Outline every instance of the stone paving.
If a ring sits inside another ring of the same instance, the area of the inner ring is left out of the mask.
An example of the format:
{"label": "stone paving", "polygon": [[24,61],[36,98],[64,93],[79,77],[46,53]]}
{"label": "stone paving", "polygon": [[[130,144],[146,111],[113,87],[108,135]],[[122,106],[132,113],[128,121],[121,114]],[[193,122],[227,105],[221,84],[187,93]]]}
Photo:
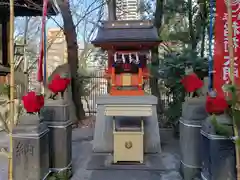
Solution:
{"label": "stone paving", "polygon": [[[8,161],[7,157],[0,156],[0,180],[7,180],[8,178],[7,167],[8,169]],[[5,134],[7,133],[1,132],[0,133],[0,149],[4,147],[8,147],[8,144],[9,140],[7,135]]]}
{"label": "stone paving", "polygon": [[[92,155],[91,150],[92,145],[91,144],[92,132],[88,129],[84,129],[81,131],[75,132],[73,140],[73,166],[74,174],[71,180],[124,180],[122,179],[129,180],[182,180],[181,176],[177,170],[166,171],[160,171],[162,172],[157,171],[129,170],[97,170],[89,171],[91,170],[86,170]],[[178,154],[179,150],[178,141],[173,139],[168,141],[168,144],[163,144],[163,150],[173,154]],[[170,164],[172,159],[169,159],[169,162],[165,162]]]}
{"label": "stone paving", "polygon": [[[156,171],[134,170],[87,170],[88,165],[92,155],[92,150],[91,152],[92,146],[91,142],[93,135],[93,130],[88,128],[82,129],[75,129],[73,132],[72,150],[73,152],[73,170],[74,174],[71,180],[130,180],[182,180],[182,179],[178,171],[178,169],[166,171]],[[163,151],[172,154],[177,155],[174,157],[179,157],[178,152],[179,152],[178,141],[173,139],[168,141],[163,146]],[[7,158],[4,157],[0,157],[0,180],[7,180]],[[7,136],[0,133],[0,148],[3,144],[6,145],[7,140]],[[179,158],[176,158],[176,161],[179,161]],[[168,163],[166,160],[164,163]]]}

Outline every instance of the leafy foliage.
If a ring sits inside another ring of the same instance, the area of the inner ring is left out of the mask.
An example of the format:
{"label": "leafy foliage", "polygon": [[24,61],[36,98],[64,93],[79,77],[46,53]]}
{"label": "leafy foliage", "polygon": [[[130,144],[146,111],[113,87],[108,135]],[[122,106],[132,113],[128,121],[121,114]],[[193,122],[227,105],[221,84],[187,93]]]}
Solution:
{"label": "leafy foliage", "polygon": [[193,67],[194,71],[200,78],[205,78],[208,74],[208,63],[206,58],[201,58],[196,51],[192,51],[191,49],[184,49],[181,53],[177,53],[173,52],[166,55],[165,55],[163,59],[161,59],[161,63],[160,67],[152,66],[150,67],[154,73],[153,75],[159,77],[159,78],[164,80],[165,85],[168,90],[168,94],[173,96],[172,102],[170,102],[169,106],[165,112],[171,123],[173,123],[177,120],[178,120],[181,115],[182,102],[184,101],[185,93],[182,85],[181,82],[182,77],[185,75],[185,68],[190,66]]}
{"label": "leafy foliage", "polygon": [[[207,38],[207,31],[209,22],[208,19],[209,8],[207,0],[168,0],[164,5],[163,11],[164,15],[162,20],[162,25],[159,30],[160,39],[163,41],[160,45],[159,50],[159,64],[155,63],[151,65],[152,76],[158,77],[164,84],[168,90],[168,95],[172,96],[172,100],[165,109],[165,114],[173,125],[178,120],[181,115],[181,110],[185,95],[184,90],[180,82],[185,72],[185,68],[191,66],[196,74],[201,78],[208,76],[208,65],[207,58],[205,57],[208,47],[206,46]],[[149,18],[153,18],[153,14],[157,14],[157,6],[155,13],[151,8],[152,0],[148,0],[140,7],[143,8],[144,6],[149,15]],[[155,19],[155,24],[158,19]]]}
{"label": "leafy foliage", "polygon": [[[11,119],[10,110],[10,101],[6,100],[8,101],[6,101],[2,104],[0,104],[0,110],[1,108],[0,115],[0,131],[3,130],[7,132],[9,132],[9,127]],[[18,123],[18,119],[19,117],[24,111],[23,107],[18,100],[15,100],[14,103],[15,110],[14,115],[14,124],[17,124]]]}
{"label": "leafy foliage", "polygon": [[0,96],[5,96],[9,97],[10,95],[10,86],[7,84],[0,84]]}
{"label": "leafy foliage", "polygon": [[216,132],[216,134],[228,137],[232,134],[232,129],[227,128],[226,126],[218,123],[215,115],[213,115],[211,121],[212,125],[213,125]]}
{"label": "leafy foliage", "polygon": [[[234,134],[235,138],[233,138],[237,146],[240,147],[240,139],[238,134],[238,130],[240,125],[240,114],[239,103],[238,94],[238,90],[236,86],[231,84],[227,84],[223,86],[223,91],[228,94],[231,100],[227,102],[229,102],[231,106],[230,111],[229,111],[233,121],[234,130]],[[216,119],[215,115],[214,114],[211,122],[213,125],[218,135],[226,136],[228,137],[232,135],[232,129],[230,130],[223,125],[217,122]]]}
{"label": "leafy foliage", "polygon": [[[11,120],[10,111],[10,103],[9,99],[10,95],[10,86],[7,84],[0,84],[0,94],[1,98],[0,105],[0,131],[3,130],[7,132],[9,132],[9,125]],[[17,99],[15,99],[14,102],[15,111],[14,118],[14,124],[17,124],[18,118],[23,112],[24,110],[19,100]],[[16,89],[15,90],[16,92]]]}
{"label": "leafy foliage", "polygon": [[53,173],[46,179],[49,180],[69,180],[71,178],[72,174],[72,170],[68,169],[66,170],[55,173]]}
{"label": "leafy foliage", "polygon": [[85,69],[81,68],[80,70],[79,68],[78,77],[78,82],[80,86],[79,90],[81,95],[84,96],[88,96],[90,92],[88,91],[90,91],[90,87],[88,87],[92,84],[90,84],[91,78],[91,76],[89,72]]}

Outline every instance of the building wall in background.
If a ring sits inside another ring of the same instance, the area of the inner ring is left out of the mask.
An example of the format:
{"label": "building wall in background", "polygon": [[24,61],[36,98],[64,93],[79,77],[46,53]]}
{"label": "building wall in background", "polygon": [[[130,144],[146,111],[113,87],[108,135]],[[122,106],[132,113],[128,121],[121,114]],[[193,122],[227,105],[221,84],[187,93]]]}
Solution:
{"label": "building wall in background", "polygon": [[139,9],[140,0],[116,0],[116,9],[117,7],[116,11],[117,19],[120,20],[136,20],[140,18],[140,14]]}
{"label": "building wall in background", "polygon": [[65,40],[65,36],[63,30],[62,32],[60,28],[53,28],[48,30],[48,46],[50,46],[50,47],[47,52],[47,74],[48,76],[54,71],[56,67],[63,64],[67,62],[67,53],[66,49],[67,45]]}

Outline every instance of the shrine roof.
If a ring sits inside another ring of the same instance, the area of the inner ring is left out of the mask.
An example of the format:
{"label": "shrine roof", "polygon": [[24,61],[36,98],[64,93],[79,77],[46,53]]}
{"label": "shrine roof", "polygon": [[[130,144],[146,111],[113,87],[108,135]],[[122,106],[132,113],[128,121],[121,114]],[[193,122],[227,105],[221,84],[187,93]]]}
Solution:
{"label": "shrine roof", "polygon": [[[43,0],[14,0],[14,4],[15,16],[41,16],[42,14],[42,12]],[[0,16],[4,17],[5,16],[9,16],[9,0],[1,0],[0,3]],[[54,2],[58,1],[56,0],[57,1],[51,0],[49,1],[48,10],[48,15],[55,15],[57,14],[56,5]]]}
{"label": "shrine roof", "polygon": [[10,68],[8,67],[6,67],[0,64],[0,75],[5,75],[9,73],[10,73]]}
{"label": "shrine roof", "polygon": [[97,37],[92,42],[92,44],[99,44],[119,42],[160,42],[157,30],[150,21],[146,21],[134,20],[136,21],[130,20],[127,20],[123,21],[103,21],[101,26],[99,27]]}

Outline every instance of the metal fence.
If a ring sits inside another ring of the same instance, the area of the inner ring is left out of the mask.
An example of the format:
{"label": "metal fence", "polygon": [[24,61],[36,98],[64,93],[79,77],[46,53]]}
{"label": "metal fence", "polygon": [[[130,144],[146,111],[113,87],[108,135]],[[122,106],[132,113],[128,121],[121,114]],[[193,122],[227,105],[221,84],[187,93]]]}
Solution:
{"label": "metal fence", "polygon": [[96,100],[97,96],[103,95],[108,93],[107,91],[108,83],[106,79],[104,77],[104,69],[94,68],[94,70],[90,73],[87,75],[83,75],[79,77],[83,91],[84,97],[83,95],[82,100],[84,108],[86,115],[95,115],[96,113]]}
{"label": "metal fence", "polygon": [[[87,115],[91,116],[96,114],[97,107],[96,104],[96,100],[97,96],[103,95],[108,93],[108,83],[104,76],[105,71],[103,70],[105,69],[96,69],[87,75],[83,75],[79,77],[82,83],[82,87],[85,95],[82,98],[84,109]],[[169,104],[172,100],[172,96],[167,94],[166,91],[161,91],[160,89],[161,97],[161,101],[164,109],[168,109]],[[149,81],[146,81],[145,84],[144,89],[147,93],[151,94],[151,90],[150,88]],[[168,118],[163,114],[159,117],[164,118]]]}

